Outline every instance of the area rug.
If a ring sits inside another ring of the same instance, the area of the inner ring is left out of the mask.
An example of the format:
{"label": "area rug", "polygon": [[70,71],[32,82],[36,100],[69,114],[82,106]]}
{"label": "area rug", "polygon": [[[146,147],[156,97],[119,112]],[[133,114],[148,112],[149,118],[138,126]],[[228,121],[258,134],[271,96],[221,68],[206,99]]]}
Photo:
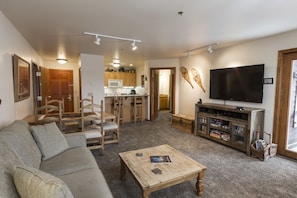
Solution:
{"label": "area rug", "polygon": [[[95,157],[115,198],[137,198],[142,196],[141,190],[137,183],[131,175],[127,174],[124,180],[120,180],[120,161],[118,153],[126,151],[144,148],[164,144],[168,144],[208,167],[203,180],[204,186],[204,194],[200,197],[218,198],[222,198],[226,197],[231,198],[246,198],[283,197],[290,198],[297,197],[297,163],[296,161],[277,156],[264,161],[248,156],[242,152],[217,143],[171,127],[171,115],[167,112],[161,112],[158,119],[152,122],[146,121],[142,123],[121,125],[120,132],[120,143],[116,144],[110,144],[105,146],[104,155],[102,156],[99,151],[92,151]],[[195,186],[196,180],[194,179],[189,181],[164,189],[151,193],[150,198],[197,198]]]}

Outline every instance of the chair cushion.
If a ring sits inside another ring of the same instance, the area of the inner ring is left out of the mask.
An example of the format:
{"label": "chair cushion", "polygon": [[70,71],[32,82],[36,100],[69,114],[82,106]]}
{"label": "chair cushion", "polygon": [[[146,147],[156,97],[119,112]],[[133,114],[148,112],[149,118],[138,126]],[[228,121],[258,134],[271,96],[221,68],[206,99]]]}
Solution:
{"label": "chair cushion", "polygon": [[85,134],[86,138],[87,139],[98,138],[102,137],[101,130],[100,128],[95,128],[97,129],[93,128],[95,129],[87,129],[89,130],[82,132]]}
{"label": "chair cushion", "polygon": [[42,154],[42,160],[45,160],[57,155],[66,150],[70,148],[64,136],[60,130],[57,126],[55,122],[54,122],[42,125],[31,126],[33,136]]}
{"label": "chair cushion", "polygon": [[104,131],[113,130],[117,130],[118,128],[118,127],[117,123],[113,122],[105,122],[103,125],[103,127]]}
{"label": "chair cushion", "polygon": [[53,198],[51,197],[60,198],[74,198],[68,187],[62,180],[54,176],[39,170],[26,166],[21,166],[17,165],[19,166],[15,166],[15,170],[13,176],[15,185],[20,196],[26,198]]}

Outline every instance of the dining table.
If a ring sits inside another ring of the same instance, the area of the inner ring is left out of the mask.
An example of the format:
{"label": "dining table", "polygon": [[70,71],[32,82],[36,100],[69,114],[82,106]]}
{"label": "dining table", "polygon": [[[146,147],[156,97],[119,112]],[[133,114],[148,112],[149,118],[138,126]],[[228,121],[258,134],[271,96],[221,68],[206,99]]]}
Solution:
{"label": "dining table", "polygon": [[[76,126],[80,124],[81,120],[81,112],[63,112],[62,115],[61,122],[62,126],[60,126],[60,129],[64,130],[62,131],[66,131],[67,127]],[[29,125],[35,125],[36,123],[36,115],[29,115],[22,119],[29,123]],[[113,114],[109,112],[105,112],[104,110],[103,115],[103,119],[105,120],[103,121],[116,119],[116,116]],[[37,115],[37,119],[40,120],[46,118],[47,116],[51,116],[51,117],[56,115],[58,118],[58,114],[53,113],[51,114],[39,114]],[[84,115],[87,115],[94,114],[98,115],[102,112],[85,112]]]}

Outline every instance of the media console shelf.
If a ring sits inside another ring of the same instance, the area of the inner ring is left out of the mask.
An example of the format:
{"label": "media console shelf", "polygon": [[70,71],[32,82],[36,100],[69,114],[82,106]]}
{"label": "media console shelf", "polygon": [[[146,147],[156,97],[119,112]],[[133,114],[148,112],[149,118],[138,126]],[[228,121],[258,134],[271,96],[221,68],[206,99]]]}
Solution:
{"label": "media console shelf", "polygon": [[264,109],[249,108],[247,107],[240,108],[233,106],[214,104],[209,103],[201,104],[196,103],[195,108],[195,123],[194,134],[200,136],[204,137],[239,150],[244,152],[248,155],[250,155],[250,146],[253,140],[255,139],[256,131],[263,131],[264,125]]}

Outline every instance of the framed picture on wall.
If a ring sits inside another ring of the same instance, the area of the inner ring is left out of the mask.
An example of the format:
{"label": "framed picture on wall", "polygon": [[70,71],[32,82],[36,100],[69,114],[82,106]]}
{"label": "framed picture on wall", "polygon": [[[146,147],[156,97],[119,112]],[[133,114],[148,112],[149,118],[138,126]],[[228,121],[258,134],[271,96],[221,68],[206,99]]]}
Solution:
{"label": "framed picture on wall", "polygon": [[15,102],[17,102],[27,98],[30,96],[30,64],[26,61],[15,54],[14,54],[12,58],[13,60],[13,74],[14,90],[14,94]]}

